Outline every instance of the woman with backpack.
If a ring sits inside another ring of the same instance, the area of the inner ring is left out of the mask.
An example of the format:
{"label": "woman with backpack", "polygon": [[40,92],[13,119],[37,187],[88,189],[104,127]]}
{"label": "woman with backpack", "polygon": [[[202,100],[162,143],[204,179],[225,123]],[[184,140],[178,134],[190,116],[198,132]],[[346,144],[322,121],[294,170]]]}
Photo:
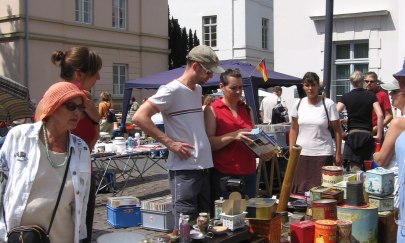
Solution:
{"label": "woman with backpack", "polygon": [[[299,159],[294,178],[294,182],[292,186],[292,193],[303,193],[310,190],[313,187],[321,185],[322,167],[324,166],[333,165],[334,159],[336,165],[342,164],[341,149],[342,132],[341,132],[339,116],[335,104],[332,100],[325,98],[319,94],[320,84],[319,77],[316,73],[308,72],[303,76],[303,88],[307,96],[306,97],[296,101],[291,110],[291,127],[289,137],[290,145],[290,149],[296,144],[302,146],[302,150]],[[329,124],[333,129],[336,147],[336,152],[334,149],[332,134],[328,129]]]}
{"label": "woman with backpack", "polygon": [[113,109],[111,99],[111,94],[107,92],[102,92],[100,95],[101,102],[99,104],[99,114],[101,118],[100,127],[100,132],[108,132],[111,136],[113,128],[113,124],[115,116],[111,109]]}

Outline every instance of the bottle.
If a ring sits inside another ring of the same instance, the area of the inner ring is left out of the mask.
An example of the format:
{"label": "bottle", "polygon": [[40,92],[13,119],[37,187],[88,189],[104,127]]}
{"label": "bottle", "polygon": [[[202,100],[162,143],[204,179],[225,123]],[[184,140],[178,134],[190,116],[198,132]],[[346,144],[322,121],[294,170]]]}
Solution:
{"label": "bottle", "polygon": [[215,212],[214,219],[220,219],[220,215],[222,212],[222,208],[224,201],[223,196],[222,198],[221,196],[219,200],[215,200]]}
{"label": "bottle", "polygon": [[135,137],[134,138],[136,142],[136,146],[137,146],[141,145],[140,140],[140,133],[135,133]]}
{"label": "bottle", "polygon": [[180,228],[180,242],[184,243],[192,241],[191,240],[190,234],[191,228],[191,227],[189,223],[189,215],[182,215],[181,219]]}
{"label": "bottle", "polygon": [[133,138],[129,136],[127,140],[127,149],[128,151],[132,151],[134,143],[134,142]]}

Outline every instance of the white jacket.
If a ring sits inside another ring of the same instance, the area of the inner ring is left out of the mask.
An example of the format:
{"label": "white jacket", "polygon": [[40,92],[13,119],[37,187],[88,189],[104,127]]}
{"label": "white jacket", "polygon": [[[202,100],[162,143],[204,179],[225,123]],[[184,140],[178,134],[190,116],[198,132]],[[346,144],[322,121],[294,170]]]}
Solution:
{"label": "white jacket", "polygon": [[[15,127],[9,131],[4,144],[0,151],[0,172],[3,172],[8,178],[5,188],[3,203],[5,211],[8,232],[13,228],[20,225],[22,215],[25,209],[38,168],[40,156],[39,141],[39,132],[43,122],[38,122],[33,124],[25,124]],[[73,148],[70,161],[69,172],[72,178],[73,186],[75,194],[75,211],[72,216],[74,223],[74,242],[79,243],[79,240],[87,237],[86,228],[86,215],[90,184],[91,168],[90,152],[86,143],[77,136],[70,134],[70,148]],[[1,209],[0,226],[0,240],[5,241],[7,235],[4,222],[4,216]]]}

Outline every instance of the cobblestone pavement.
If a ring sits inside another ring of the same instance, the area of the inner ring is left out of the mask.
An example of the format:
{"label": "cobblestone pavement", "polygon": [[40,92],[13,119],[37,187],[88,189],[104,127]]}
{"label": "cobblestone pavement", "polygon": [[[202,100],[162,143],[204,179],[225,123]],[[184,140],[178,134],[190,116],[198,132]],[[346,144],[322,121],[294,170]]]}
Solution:
{"label": "cobblestone pavement", "polygon": [[[168,195],[170,194],[168,182],[167,171],[156,165],[155,165],[143,174],[144,181],[140,178],[135,179],[131,178],[128,182],[127,188],[123,192],[122,196],[134,196],[142,200],[162,196]],[[106,206],[107,198],[114,195],[111,193],[99,193],[96,198],[96,205],[93,228],[92,242],[97,242],[98,237],[104,234],[114,232],[134,232],[144,234],[146,239],[151,237],[161,235],[167,233],[156,231],[143,229],[140,227],[133,227],[121,229],[115,229],[107,223]],[[122,182],[117,182],[118,188],[123,185]],[[164,165],[165,161],[160,161],[159,164]],[[119,192],[117,196],[121,195]]]}

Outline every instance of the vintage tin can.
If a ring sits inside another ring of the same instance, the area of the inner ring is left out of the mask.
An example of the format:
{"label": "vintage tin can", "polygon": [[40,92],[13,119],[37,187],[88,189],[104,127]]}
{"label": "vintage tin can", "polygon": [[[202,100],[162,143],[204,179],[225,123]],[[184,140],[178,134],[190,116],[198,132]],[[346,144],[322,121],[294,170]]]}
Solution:
{"label": "vintage tin can", "polygon": [[335,184],[343,180],[343,168],[338,166],[323,166],[322,169],[322,186],[327,187],[331,187]]}
{"label": "vintage tin can", "polygon": [[368,171],[367,171],[365,175],[365,188],[368,193],[372,195],[379,196],[386,196],[392,194],[394,190],[394,174],[392,171],[379,167],[376,168]]}
{"label": "vintage tin can", "polygon": [[352,232],[352,221],[348,220],[346,220],[338,219],[337,221],[336,219],[337,227],[337,243],[351,243],[352,241],[352,236],[351,238]]}
{"label": "vintage tin can", "polygon": [[316,220],[315,223],[315,231],[314,238],[315,238],[313,242],[335,243],[336,243],[337,225],[335,220]]}
{"label": "vintage tin can", "polygon": [[374,205],[358,206],[343,205],[337,207],[337,211],[338,219],[351,220],[352,222],[352,237],[358,242],[377,242],[378,236],[378,209]]}
{"label": "vintage tin can", "polygon": [[302,243],[306,242],[310,243],[314,242],[315,224],[312,220],[304,220],[306,221],[301,221],[290,224],[290,235],[291,243]]}
{"label": "vintage tin can", "polygon": [[352,181],[348,182],[347,181],[346,188],[347,192],[347,196],[346,203],[349,205],[355,206],[359,206],[364,205],[363,182],[359,181],[351,182]]}
{"label": "vintage tin can", "polygon": [[324,199],[333,199],[337,201],[337,204],[340,204],[343,200],[343,190],[334,188],[329,188],[329,189],[321,193],[321,198]]}
{"label": "vintage tin can", "polygon": [[312,204],[312,219],[314,220],[329,219],[336,220],[337,218],[337,210],[336,212],[337,205],[337,201],[333,199],[323,199],[321,200],[313,201]]}
{"label": "vintage tin can", "polygon": [[328,187],[318,186],[319,187],[314,187],[310,189],[311,194],[310,199],[311,197],[311,201],[321,200],[321,193],[329,189]]}
{"label": "vintage tin can", "polygon": [[393,196],[385,197],[384,198],[370,195],[369,198],[369,203],[375,205],[378,209],[379,212],[387,211],[391,211],[394,210],[394,198]]}

